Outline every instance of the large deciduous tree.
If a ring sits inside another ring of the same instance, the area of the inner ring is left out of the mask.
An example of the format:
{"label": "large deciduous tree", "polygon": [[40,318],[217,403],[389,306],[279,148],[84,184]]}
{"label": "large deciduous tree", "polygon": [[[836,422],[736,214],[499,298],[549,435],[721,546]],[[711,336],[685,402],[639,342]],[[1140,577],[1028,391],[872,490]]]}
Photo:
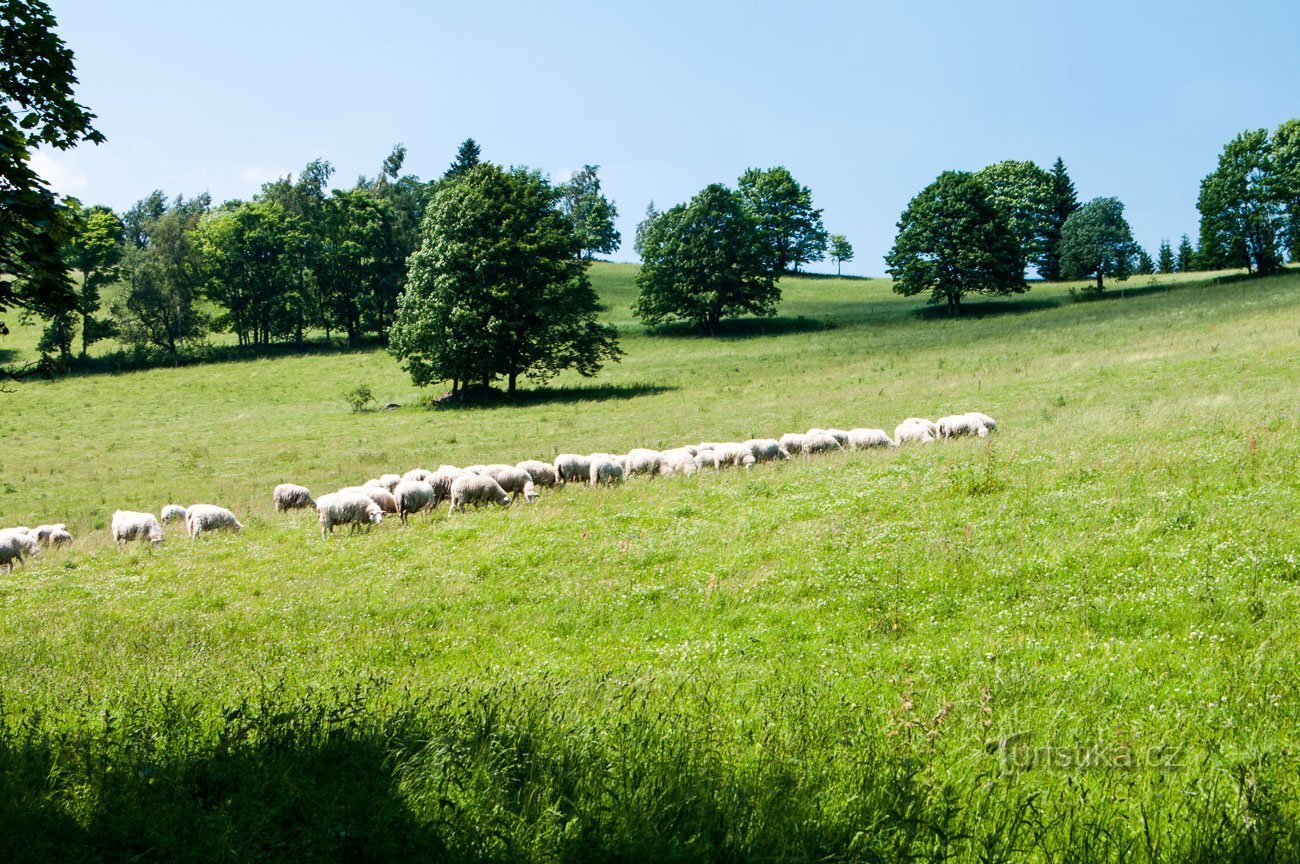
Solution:
{"label": "large deciduous tree", "polygon": [[1272,137],[1272,152],[1275,175],[1272,184],[1273,192],[1285,214],[1285,231],[1290,262],[1295,263],[1300,262],[1300,119],[1291,119],[1280,125]]}
{"label": "large deciduous tree", "polygon": [[640,237],[643,264],[637,276],[639,295],[633,306],[634,313],[650,326],[677,319],[686,321],[712,335],[723,318],[743,315],[772,316],[782,294],[775,283],[768,242],[739,195],[721,184],[711,184],[685,205],[678,205],[646,221]]}
{"label": "large deciduous tree", "polygon": [[1060,254],[1059,247],[1062,229],[1067,219],[1080,206],[1075,188],[1062,159],[1058,156],[1053,165],[1051,172],[1052,181],[1050,215],[1044,239],[1044,252],[1036,264],[1041,278],[1052,281],[1061,279]]}
{"label": "large deciduous tree", "polygon": [[963,296],[973,293],[999,295],[1021,293],[1027,290],[1020,248],[1001,211],[989,201],[984,185],[973,173],[950,171],[943,173],[909,203],[898,224],[898,234],[886,260],[896,292],[910,297],[929,290],[931,304],[946,303],[949,313],[958,315]]}
{"label": "large deciduous tree", "polygon": [[1099,292],[1104,289],[1104,276],[1126,278],[1136,251],[1130,227],[1123,214],[1124,206],[1119,199],[1112,197],[1100,197],[1087,202],[1071,215],[1064,225],[1060,247],[1062,272],[1064,278],[1081,279],[1096,275],[1095,291]]}
{"label": "large deciduous tree", "polygon": [[117,267],[123,255],[125,237],[122,223],[110,207],[94,206],[80,212],[75,233],[69,245],[68,260],[71,266],[82,274],[77,310],[81,317],[81,356],[86,356],[90,346],[101,339],[111,336],[115,331],[110,322],[99,318],[103,289],[115,281]]}
{"label": "large deciduous tree", "polygon": [[990,203],[1001,213],[1021,249],[1022,267],[1032,264],[1039,269],[1052,266],[1051,248],[1056,217],[1054,177],[1031,161],[1008,160],[988,166],[975,174],[984,186]]}
{"label": "large deciduous tree", "polygon": [[1244,267],[1249,271],[1262,274],[1274,273],[1282,266],[1281,243],[1285,236],[1285,214],[1272,156],[1272,143],[1266,130],[1260,129],[1239,134],[1224,147],[1215,170],[1203,179],[1197,205],[1201,215],[1200,250],[1203,265],[1210,267]]}
{"label": "large deciduous tree", "polygon": [[[66,244],[75,232],[75,216],[31,166],[32,150],[43,145],[66,151],[83,141],[101,143],[105,137],[93,127],[94,114],[74,99],[74,55],[55,33],[56,20],[48,5],[40,0],[0,0],[0,313],[13,306],[48,316],[62,314],[69,324],[77,306],[77,294],[65,255]],[[71,344],[60,335],[60,344]]]}
{"label": "large deciduous tree", "polygon": [[763,170],[755,168],[746,170],[738,181],[737,190],[741,200],[756,224],[770,261],[770,267],[775,275],[798,271],[800,265],[822,260],[827,247],[828,235],[821,219],[822,211],[813,206],[811,191],[797,182],[784,166]]}
{"label": "large deciduous tree", "polygon": [[598,299],[586,275],[588,264],[578,256],[580,242],[569,218],[559,210],[556,191],[536,172],[484,163],[465,172],[457,182],[442,185],[431,201],[423,222],[421,248],[411,257],[409,279],[390,332],[389,351],[401,360],[417,386],[451,379],[454,392],[462,382],[486,385],[503,376],[512,393],[521,374],[541,382],[570,367],[587,377],[620,356],[614,329],[597,321]]}
{"label": "large deciduous tree", "polygon": [[580,245],[580,253],[584,258],[591,259],[595,253],[611,254],[619,248],[621,237],[614,224],[618,214],[617,207],[602,194],[598,173],[599,165],[585,165],[581,170],[573,173],[568,182],[559,187],[562,208],[574,224]]}

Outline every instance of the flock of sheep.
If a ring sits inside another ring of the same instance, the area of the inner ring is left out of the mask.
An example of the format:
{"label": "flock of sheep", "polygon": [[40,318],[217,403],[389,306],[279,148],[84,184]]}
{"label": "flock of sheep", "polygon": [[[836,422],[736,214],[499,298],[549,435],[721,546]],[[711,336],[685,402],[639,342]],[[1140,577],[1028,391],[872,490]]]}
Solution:
{"label": "flock of sheep", "polygon": [[[997,427],[994,419],[977,411],[930,420],[909,417],[897,426],[892,439],[883,429],[812,429],[805,433],[788,433],[779,439],[752,439],[742,442],[707,442],[660,451],[638,448],[621,455],[603,453],[558,455],[552,463],[529,459],[515,465],[497,464],[458,467],[445,465],[434,471],[418,468],[401,475],[389,474],[315,498],[305,486],[286,483],[274,487],[273,502],[276,510],[316,509],[323,539],[344,524],[353,532],[380,524],[385,514],[396,514],[404,525],[409,516],[448,503],[450,512],[492,504],[504,507],[520,498],[535,503],[538,488],[558,488],[574,481],[595,486],[616,484],[631,476],[691,475],[702,470],[719,470],[836,451],[897,446],[965,436],[986,436]],[[196,504],[186,507],[168,503],[159,514],[118,510],[112,516],[111,535],[119,545],[138,539],[158,546],[163,540],[163,524],[183,520],[192,539],[213,531],[239,531],[243,527],[231,510],[211,504]],[[13,564],[40,553],[41,548],[70,545],[73,539],[63,523],[0,530],[0,567],[11,573]]]}

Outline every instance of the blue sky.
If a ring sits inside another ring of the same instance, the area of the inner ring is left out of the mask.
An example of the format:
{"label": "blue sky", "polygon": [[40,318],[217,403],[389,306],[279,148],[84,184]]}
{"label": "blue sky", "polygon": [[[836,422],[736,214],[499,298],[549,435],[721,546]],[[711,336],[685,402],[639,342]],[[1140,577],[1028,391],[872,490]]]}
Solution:
{"label": "blue sky", "polygon": [[1083,199],[1109,194],[1123,199],[1138,240],[1153,251],[1162,238],[1197,233],[1197,187],[1225,142],[1242,129],[1273,126],[1300,113],[1300,12],[1293,1],[1020,3],[991,2],[793,3],[737,2],[573,3],[259,2],[185,3],[52,0],[61,35],[78,56],[79,98],[97,113],[107,144],[39,155],[39,164],[59,191],[122,209],[157,187],[171,194],[210,192],[216,200],[252,196],[263,182],[321,156],[335,165],[340,186],[374,173],[395,142],[408,145],[407,170],[426,178],[442,173],[461,139],[475,136],[488,160],[543,168],[559,181],[584,163],[598,163],[605,191],[617,204],[625,243],[615,260],[634,260],[630,237],[648,202],[670,207],[715,180],[732,184],[746,167],[785,164],[812,192],[829,231],[847,234],[858,254],[846,271],[879,276],[901,212],[910,198],[944,169],[975,169],[1002,159],[1032,159],[1045,167],[1062,155]]}

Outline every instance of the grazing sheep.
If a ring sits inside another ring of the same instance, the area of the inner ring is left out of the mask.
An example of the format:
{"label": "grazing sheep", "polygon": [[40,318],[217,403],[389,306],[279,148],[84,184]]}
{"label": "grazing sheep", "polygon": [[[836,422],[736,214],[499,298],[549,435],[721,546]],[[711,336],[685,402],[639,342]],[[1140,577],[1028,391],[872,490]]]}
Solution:
{"label": "grazing sheep", "polygon": [[626,474],[630,476],[641,475],[647,475],[652,477],[659,473],[662,463],[662,455],[659,451],[643,448],[634,448],[628,452],[624,458],[624,466]]}
{"label": "grazing sheep", "polygon": [[401,480],[406,481],[412,480],[424,482],[428,482],[433,473],[423,468],[415,468],[402,475]]}
{"label": "grazing sheep", "polygon": [[398,513],[398,503],[396,498],[388,489],[381,486],[367,486],[362,488],[362,492],[379,506],[384,513]]}
{"label": "grazing sheep", "polygon": [[712,449],[703,449],[698,452],[694,459],[697,470],[702,470],[709,467],[715,471],[719,469],[719,462],[717,454]]}
{"label": "grazing sheep", "polygon": [[164,539],[163,531],[158,519],[150,513],[118,510],[114,512],[111,522],[111,533],[115,542],[122,545],[132,540],[147,540],[155,547],[161,544]]}
{"label": "grazing sheep", "polygon": [[984,437],[988,435],[988,430],[978,418],[971,414],[942,416],[935,423],[939,432],[938,438],[946,439],[974,435]]}
{"label": "grazing sheep", "polygon": [[184,521],[187,514],[187,509],[181,505],[169,504],[163,507],[160,514],[161,520],[164,524],[174,521]]}
{"label": "grazing sheep", "polygon": [[893,446],[893,442],[884,430],[878,429],[856,428],[848,431],[848,449],[853,450]]}
{"label": "grazing sheep", "polygon": [[747,447],[757,462],[765,462],[790,459],[790,453],[781,447],[780,443],[774,439],[750,439],[742,443],[742,446]]}
{"label": "grazing sheep", "polygon": [[840,444],[841,448],[847,447],[848,439],[848,434],[846,431],[837,429],[823,429],[815,428],[808,431],[807,435],[827,435],[833,438]]}
{"label": "grazing sheep", "polygon": [[749,446],[734,442],[714,444],[711,450],[717,458],[718,468],[731,467],[751,467],[757,462]]}
{"label": "grazing sheep", "polygon": [[484,473],[484,469],[488,466],[480,464],[476,464],[474,465],[467,466],[459,470],[472,474],[481,475]]}
{"label": "grazing sheep", "polygon": [[316,503],[307,488],[303,486],[289,483],[283,483],[276,486],[273,492],[273,499],[276,511],[285,511],[293,509],[315,509]]}
{"label": "grazing sheep", "polygon": [[688,476],[693,475],[698,469],[696,461],[696,455],[691,452],[691,448],[675,448],[661,452],[659,472],[664,475],[680,474]]}
{"label": "grazing sheep", "polygon": [[489,504],[496,504],[503,507],[509,506],[511,499],[504,489],[491,477],[482,475],[467,475],[456,478],[452,484],[449,513],[459,510],[463,512],[467,504],[474,504],[476,508]]}
{"label": "grazing sheep", "polygon": [[991,417],[980,412],[967,412],[967,416],[974,418],[984,425],[989,432],[994,431],[997,427],[997,422]]}
{"label": "grazing sheep", "polygon": [[590,471],[590,461],[588,457],[576,454],[559,454],[553,463],[562,480],[566,482],[587,482]]}
{"label": "grazing sheep", "polygon": [[821,453],[843,451],[843,445],[834,437],[828,433],[813,431],[804,436],[802,451],[805,455],[809,455]]}
{"label": "grazing sheep", "polygon": [[226,531],[239,532],[243,527],[232,512],[225,508],[208,504],[194,504],[187,508],[186,524],[188,532],[192,539],[197,539],[201,534],[216,531]]}
{"label": "grazing sheep", "polygon": [[530,476],[535,486],[543,488],[555,487],[563,485],[563,481],[554,465],[537,460],[525,460],[517,463],[516,467],[526,471]]}
{"label": "grazing sheep", "polygon": [[896,447],[906,443],[930,443],[937,439],[939,432],[937,425],[930,421],[922,418],[907,418],[896,427],[894,438]]}
{"label": "grazing sheep", "polygon": [[4,567],[6,573],[11,575],[14,562],[25,563],[25,557],[34,557],[40,554],[40,548],[34,535],[25,529],[6,529],[0,532],[0,566]]}
{"label": "grazing sheep", "polygon": [[373,525],[381,524],[383,515],[379,506],[366,495],[354,493],[331,493],[321,496],[317,501],[317,511],[322,534],[322,539],[326,539],[336,526],[346,524],[350,526],[350,533],[354,533],[363,528],[368,532]]}
{"label": "grazing sheep", "polygon": [[782,449],[793,455],[799,455],[804,453],[803,446],[806,435],[798,433],[786,433],[780,438],[778,442]]}
{"label": "grazing sheep", "polygon": [[403,479],[401,475],[387,473],[381,475],[376,481],[381,484],[391,493],[399,482]]}
{"label": "grazing sheep", "polygon": [[535,485],[529,472],[521,468],[503,464],[486,465],[482,472],[482,476],[490,477],[498,483],[511,497],[512,502],[523,496],[529,504],[535,503],[536,497]]}
{"label": "grazing sheep", "polygon": [[429,482],[433,489],[433,496],[429,506],[431,510],[435,508],[444,501],[449,501],[451,497],[451,487],[457,477],[466,476],[477,476],[454,466],[445,465],[440,467]]}
{"label": "grazing sheep", "polygon": [[67,531],[65,523],[56,523],[58,524],[42,525],[38,526],[29,532],[41,546],[50,547],[56,547],[70,545],[73,541],[72,535]]}
{"label": "grazing sheep", "polygon": [[614,485],[622,482],[624,474],[624,469],[618,462],[610,458],[599,457],[590,461],[589,480],[591,486],[608,485]]}
{"label": "grazing sheep", "polygon": [[403,480],[395,489],[393,494],[397,504],[397,512],[403,525],[406,525],[409,515],[433,506],[434,498],[434,486],[428,482],[420,480]]}

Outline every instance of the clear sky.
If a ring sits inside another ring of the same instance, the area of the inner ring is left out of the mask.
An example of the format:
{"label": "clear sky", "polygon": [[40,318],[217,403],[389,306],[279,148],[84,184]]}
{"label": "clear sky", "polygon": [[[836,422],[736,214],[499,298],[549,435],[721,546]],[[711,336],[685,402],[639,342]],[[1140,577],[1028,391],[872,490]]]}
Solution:
{"label": "clear sky", "polygon": [[715,180],[733,184],[745,167],[783,165],[812,190],[829,231],[847,234],[858,256],[845,272],[881,275],[898,217],[910,198],[944,169],[975,169],[1002,159],[1030,159],[1047,168],[1061,154],[1083,199],[1110,194],[1124,200],[1138,240],[1153,252],[1163,237],[1196,236],[1198,184],[1233,134],[1300,116],[1300,9],[1295,0],[1148,2],[814,2],[391,2],[51,0],[61,35],[77,55],[80,100],[97,113],[107,144],[39,155],[40,165],[59,191],[122,210],[155,188],[188,196],[207,190],[216,200],[251,197],[263,182],[322,156],[335,165],[340,186],[374,173],[395,142],[408,145],[407,170],[426,178],[442,173],[461,139],[473,136],[491,161],[540,167],[558,181],[585,163],[599,164],[605,193],[618,204],[624,247],[613,258],[632,261],[631,236],[648,202],[671,207]]}

